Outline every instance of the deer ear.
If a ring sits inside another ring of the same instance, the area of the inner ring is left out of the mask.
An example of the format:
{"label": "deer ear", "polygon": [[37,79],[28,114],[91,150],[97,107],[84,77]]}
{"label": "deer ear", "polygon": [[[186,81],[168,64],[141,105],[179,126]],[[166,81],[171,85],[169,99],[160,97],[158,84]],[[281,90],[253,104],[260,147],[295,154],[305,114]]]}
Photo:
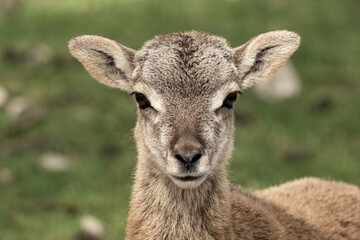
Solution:
{"label": "deer ear", "polygon": [[256,36],[243,45],[234,49],[234,53],[235,63],[239,73],[239,84],[242,89],[247,88],[257,83],[267,80],[279,69],[298,47],[300,43],[300,39],[299,35],[293,32],[285,31],[272,31]]}
{"label": "deer ear", "polygon": [[91,75],[100,82],[106,85],[124,90],[130,92],[132,91],[132,82],[131,77],[134,67],[133,61],[136,51],[123,46],[115,41],[105,38],[97,36],[86,35],[82,36],[76,37],[70,40],[68,46],[71,53],[75,58],[77,58]]}

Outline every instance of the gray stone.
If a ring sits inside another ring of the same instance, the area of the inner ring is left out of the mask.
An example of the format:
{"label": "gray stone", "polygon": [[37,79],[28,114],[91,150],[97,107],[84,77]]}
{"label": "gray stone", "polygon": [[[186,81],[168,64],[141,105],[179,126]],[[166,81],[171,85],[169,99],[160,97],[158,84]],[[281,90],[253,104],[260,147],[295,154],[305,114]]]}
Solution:
{"label": "gray stone", "polygon": [[62,154],[58,153],[49,152],[43,154],[40,160],[40,165],[42,169],[48,172],[61,172],[65,171],[69,169],[71,165],[70,159],[66,156]]}
{"label": "gray stone", "polygon": [[14,178],[14,174],[13,173],[10,169],[6,168],[2,168],[4,169],[0,169],[0,182],[4,184],[8,184],[12,182],[13,182]]}
{"label": "gray stone", "polygon": [[302,89],[302,83],[297,73],[295,68],[291,62],[287,62],[287,63],[283,65],[277,73],[270,79],[260,84],[255,87],[255,91],[259,97],[265,100],[279,100],[294,97],[300,94]]}
{"label": "gray stone", "polygon": [[104,234],[104,229],[103,225],[100,220],[90,215],[86,215],[81,218],[81,224],[80,222],[81,228],[79,236],[79,237],[81,240],[86,239],[97,240],[103,238]]}
{"label": "gray stone", "polygon": [[19,96],[11,99],[10,99],[5,107],[5,110],[7,114],[11,117],[15,118],[22,114],[29,106],[30,104],[29,100],[25,97],[23,96]]}
{"label": "gray stone", "polygon": [[4,87],[0,86],[0,107],[3,107],[5,104],[8,98],[8,94],[6,89]]}

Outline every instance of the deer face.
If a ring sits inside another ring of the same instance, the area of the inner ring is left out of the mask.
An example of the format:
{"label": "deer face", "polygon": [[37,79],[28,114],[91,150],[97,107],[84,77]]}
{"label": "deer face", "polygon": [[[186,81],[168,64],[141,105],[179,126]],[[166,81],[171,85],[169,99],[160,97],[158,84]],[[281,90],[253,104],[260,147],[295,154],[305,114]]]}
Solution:
{"label": "deer face", "polygon": [[111,40],[95,36],[83,36],[72,39],[69,44],[70,51],[96,79],[105,84],[125,90],[133,95],[138,105],[138,119],[135,131],[138,148],[143,155],[150,161],[154,161],[154,166],[171,179],[180,188],[193,188],[199,186],[211,172],[221,168],[225,168],[232,146],[233,120],[233,107],[238,95],[241,91],[257,82],[265,80],[275,72],[297,48],[300,40],[297,34],[285,31],[276,31],[260,35],[238,48],[231,49],[223,39],[198,32],[194,32],[179,34],[166,34],[146,43],[142,49],[136,52]]}
{"label": "deer face", "polygon": [[[157,46],[158,42],[148,43],[135,57],[136,66],[134,70],[134,79],[135,83],[132,90],[138,105],[138,118],[137,131],[141,132],[142,141],[153,157],[157,164],[178,186],[185,187],[196,186],[201,183],[212,168],[219,164],[219,159],[225,159],[231,148],[233,117],[233,106],[240,88],[236,81],[238,75],[233,61],[231,49],[213,46],[201,45],[189,36],[182,36],[176,35],[176,41],[168,42],[164,45]],[[159,42],[165,40],[159,38]]]}

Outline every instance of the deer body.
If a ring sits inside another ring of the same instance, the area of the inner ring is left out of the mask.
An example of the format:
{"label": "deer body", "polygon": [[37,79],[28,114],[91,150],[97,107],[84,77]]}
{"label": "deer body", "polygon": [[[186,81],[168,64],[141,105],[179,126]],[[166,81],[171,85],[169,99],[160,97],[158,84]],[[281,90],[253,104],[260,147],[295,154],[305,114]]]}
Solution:
{"label": "deer body", "polygon": [[343,183],[322,181],[314,178],[307,178],[287,183],[283,185],[251,193],[239,187],[232,186],[227,178],[226,169],[232,147],[233,125],[233,107],[237,94],[246,88],[271,77],[299,46],[300,38],[296,33],[285,31],[275,31],[259,35],[240,47],[231,49],[224,39],[199,32],[194,31],[186,33],[176,33],[159,36],[148,42],[138,52],[123,46],[112,40],[96,36],[83,36],[72,39],[69,43],[70,51],[96,79],[107,85],[119,88],[134,94],[138,105],[138,118],[135,129],[135,136],[138,152],[138,159],[128,219],[126,239],[222,239],[226,240],[239,239],[360,239],[360,191],[358,187]]}

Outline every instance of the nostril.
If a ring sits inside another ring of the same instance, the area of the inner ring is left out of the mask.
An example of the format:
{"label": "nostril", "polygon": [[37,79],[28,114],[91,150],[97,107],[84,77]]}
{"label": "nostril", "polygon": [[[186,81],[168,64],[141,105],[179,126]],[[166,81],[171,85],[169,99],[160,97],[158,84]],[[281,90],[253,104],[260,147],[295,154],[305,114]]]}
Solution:
{"label": "nostril", "polygon": [[199,152],[194,152],[196,153],[188,154],[180,154],[178,153],[174,155],[175,158],[184,165],[186,169],[190,170],[190,168],[194,166],[197,161],[202,157],[202,154]]}
{"label": "nostril", "polygon": [[201,153],[197,153],[191,158],[191,162],[194,163],[196,162],[201,158],[202,154]]}
{"label": "nostril", "polygon": [[196,162],[201,158],[202,154],[200,153],[197,153],[189,155],[181,154],[175,154],[175,158],[181,162],[185,164],[195,163]]}
{"label": "nostril", "polygon": [[175,154],[175,158],[179,160],[181,162],[185,163],[185,159],[179,154]]}

